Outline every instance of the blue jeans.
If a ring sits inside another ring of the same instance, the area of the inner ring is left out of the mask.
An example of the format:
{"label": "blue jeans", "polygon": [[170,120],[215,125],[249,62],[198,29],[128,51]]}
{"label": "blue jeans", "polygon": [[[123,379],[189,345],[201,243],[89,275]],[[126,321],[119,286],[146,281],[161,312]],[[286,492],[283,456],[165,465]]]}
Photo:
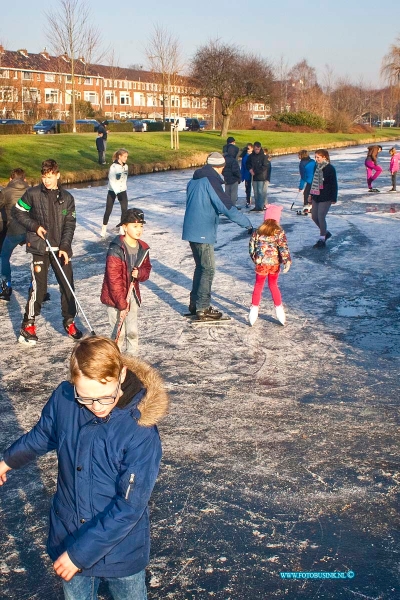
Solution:
{"label": "blue jeans", "polygon": [[2,279],[5,279],[10,286],[11,284],[11,270],[10,259],[13,252],[17,245],[25,242],[26,238],[26,234],[11,235],[7,235],[4,240],[1,252],[1,271]]}
{"label": "blue jeans", "polygon": [[145,582],[145,569],[138,573],[131,576],[118,578],[107,578],[79,576],[74,576],[69,582],[63,581],[63,587],[65,600],[96,600],[98,588],[101,580],[107,581],[110,592],[114,600],[147,600],[147,592]]}
{"label": "blue jeans", "polygon": [[210,244],[190,242],[190,245],[196,265],[193,278],[192,289],[190,296],[190,306],[196,306],[196,310],[203,310],[210,307],[211,299],[211,289],[215,271],[214,245]]}
{"label": "blue jeans", "polygon": [[265,204],[267,204],[267,197],[268,181],[256,181],[255,182],[253,178],[253,187],[255,202],[255,210],[263,210]]}

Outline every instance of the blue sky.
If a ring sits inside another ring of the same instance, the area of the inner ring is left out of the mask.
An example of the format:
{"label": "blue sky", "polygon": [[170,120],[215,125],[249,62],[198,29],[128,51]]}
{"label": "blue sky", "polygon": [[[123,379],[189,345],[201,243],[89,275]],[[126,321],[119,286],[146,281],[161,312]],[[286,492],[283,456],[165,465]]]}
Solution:
{"label": "blue sky", "polygon": [[[396,2],[384,3],[382,7],[374,1],[337,0],[333,2],[302,2],[298,0],[281,0],[277,2],[218,2],[207,0],[201,2],[173,1],[168,3],[155,0],[149,3],[129,2],[114,5],[107,0],[91,1],[93,20],[101,29],[105,46],[112,44],[121,67],[134,63],[146,65],[143,49],[154,24],[162,24],[180,40],[184,56],[188,61],[197,48],[211,38],[218,37],[226,42],[234,44],[274,61],[278,61],[282,55],[291,66],[304,58],[317,69],[321,79],[326,64],[330,65],[336,76],[349,76],[355,83],[362,78],[366,84],[380,85],[379,73],[382,57],[400,34],[400,6]],[[13,3],[7,2],[0,25],[0,41],[10,50],[25,48],[30,52],[39,52],[46,45],[44,12],[50,4],[42,0],[21,0]],[[58,0],[53,0],[55,8]]]}

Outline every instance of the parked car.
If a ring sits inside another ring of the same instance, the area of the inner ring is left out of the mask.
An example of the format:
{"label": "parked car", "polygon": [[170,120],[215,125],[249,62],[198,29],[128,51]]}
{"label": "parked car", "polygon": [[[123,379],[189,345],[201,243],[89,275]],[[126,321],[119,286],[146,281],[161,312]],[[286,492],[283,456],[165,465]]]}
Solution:
{"label": "parked car", "polygon": [[186,128],[186,122],[185,118],[181,117],[166,117],[165,120],[166,123],[170,123],[176,126],[177,126],[178,131],[184,131]]}
{"label": "parked car", "polygon": [[133,127],[133,131],[138,132],[143,132],[147,131],[147,122],[144,121],[139,119],[127,119],[126,122],[132,123]]}
{"label": "parked car", "polygon": [[0,122],[1,125],[18,125],[25,124],[25,121],[17,119],[1,119]]}
{"label": "parked car", "polygon": [[80,124],[93,125],[95,131],[97,130],[100,124],[99,123],[96,119],[77,119],[76,122],[76,124]]}
{"label": "parked car", "polygon": [[62,120],[41,120],[33,126],[34,133],[38,134],[54,134],[60,131],[60,124],[66,124],[66,122]]}
{"label": "parked car", "polygon": [[186,130],[190,131],[194,131],[198,132],[201,131],[201,127],[198,119],[194,118],[187,118],[186,121]]}
{"label": "parked car", "polygon": [[106,122],[108,124],[117,123],[121,123],[121,121],[120,120],[105,118],[106,119],[102,122]]}
{"label": "parked car", "polygon": [[203,130],[208,129],[209,125],[208,121],[204,120],[199,120],[200,129]]}

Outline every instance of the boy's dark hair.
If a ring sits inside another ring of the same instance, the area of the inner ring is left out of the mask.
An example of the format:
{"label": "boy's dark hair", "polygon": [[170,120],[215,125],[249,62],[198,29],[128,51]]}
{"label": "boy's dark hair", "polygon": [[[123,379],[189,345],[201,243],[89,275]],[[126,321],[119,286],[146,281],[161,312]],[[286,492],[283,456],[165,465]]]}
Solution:
{"label": "boy's dark hair", "polygon": [[260,142],[256,141],[255,143],[254,141],[254,145],[253,147],[261,148],[262,146]]}
{"label": "boy's dark hair", "polygon": [[93,379],[102,383],[106,383],[110,379],[119,379],[123,366],[122,356],[118,347],[113,341],[108,338],[99,336],[90,336],[82,339],[75,347],[70,358],[70,375],[72,383],[75,383],[76,379],[82,375],[89,379]]}
{"label": "boy's dark hair", "polygon": [[42,162],[41,173],[43,175],[45,175],[51,172],[55,174],[59,173],[59,168],[58,164],[55,160],[51,159],[48,159]]}
{"label": "boy's dark hair", "polygon": [[326,149],[317,149],[314,153],[324,157],[328,162],[330,162],[330,158],[329,153]]}
{"label": "boy's dark hair", "polygon": [[19,168],[16,168],[12,170],[10,174],[10,179],[14,180],[15,179],[25,179],[25,172],[23,169]]}

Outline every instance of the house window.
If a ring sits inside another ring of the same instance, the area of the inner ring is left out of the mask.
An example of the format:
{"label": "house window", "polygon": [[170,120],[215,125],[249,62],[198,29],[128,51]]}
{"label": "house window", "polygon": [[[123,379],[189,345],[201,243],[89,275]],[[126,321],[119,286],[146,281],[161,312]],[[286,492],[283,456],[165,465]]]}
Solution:
{"label": "house window", "polygon": [[0,70],[0,77],[4,78],[8,78],[9,76],[9,71],[7,70]]}
{"label": "house window", "polygon": [[183,97],[182,100],[182,108],[190,108],[190,102],[188,98],[187,97]]}
{"label": "house window", "polygon": [[86,91],[84,93],[84,100],[87,102],[91,102],[89,103],[98,105],[98,95],[96,92]]}
{"label": "house window", "polygon": [[34,88],[23,88],[23,101],[26,102],[40,102],[40,94],[38,89]]}
{"label": "house window", "polygon": [[32,72],[28,71],[23,71],[23,79],[25,80],[29,80],[33,79],[33,75]]}
{"label": "house window", "polygon": [[114,92],[110,91],[106,91],[105,94],[105,103],[106,105],[110,105],[115,104],[115,99]]}
{"label": "house window", "polygon": [[127,93],[120,93],[120,104],[123,105],[130,105],[131,103],[131,99],[129,94]]}
{"label": "house window", "polygon": [[41,74],[38,73],[36,76],[37,81],[41,81]]}
{"label": "house window", "polygon": [[58,90],[50,89],[45,89],[45,103],[53,104],[57,104],[59,101],[59,92]]}
{"label": "house window", "polygon": [[84,79],[84,83],[87,85],[92,85],[93,81],[92,83],[92,79],[91,77],[87,77]]}
{"label": "house window", "polygon": [[68,83],[72,83],[72,75],[66,75],[66,82]]}
{"label": "house window", "polygon": [[55,82],[56,77],[55,74],[51,73],[45,73],[44,77],[44,81],[47,82]]}
{"label": "house window", "polygon": [[19,99],[18,98],[17,90],[11,87],[2,87],[4,88],[0,88],[0,101],[3,102],[15,102]]}
{"label": "house window", "polygon": [[133,82],[133,89],[136,90],[137,88],[137,83],[135,82]]}
{"label": "house window", "polygon": [[140,106],[145,106],[145,98],[143,94],[140,94]]}

